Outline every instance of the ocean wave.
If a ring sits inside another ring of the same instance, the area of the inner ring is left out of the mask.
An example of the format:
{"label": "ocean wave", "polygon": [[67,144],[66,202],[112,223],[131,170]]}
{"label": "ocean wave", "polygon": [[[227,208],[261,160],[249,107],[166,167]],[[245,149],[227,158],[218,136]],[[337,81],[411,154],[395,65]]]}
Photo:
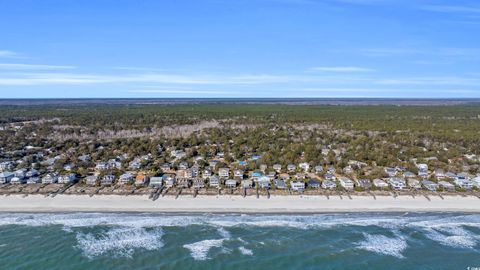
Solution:
{"label": "ocean wave", "polygon": [[370,234],[364,233],[365,240],[357,244],[357,248],[380,254],[393,256],[398,258],[403,259],[404,257],[402,253],[408,246],[406,241],[403,237],[399,236],[393,237],[388,237],[384,235],[375,234]]}
{"label": "ocean wave", "polygon": [[135,249],[157,250],[164,246],[161,240],[163,233],[161,229],[148,230],[141,228],[114,228],[98,235],[91,233],[83,233],[79,232],[75,235],[78,243],[77,247],[82,250],[85,255],[90,258],[108,253],[112,253],[113,255],[131,257],[133,254]]}
{"label": "ocean wave", "polygon": [[237,249],[244,255],[251,256],[253,255],[253,251],[242,246],[241,246]]}
{"label": "ocean wave", "polygon": [[205,225],[223,228],[243,226],[262,227],[284,227],[301,229],[318,228],[330,228],[340,226],[376,226],[389,229],[396,229],[404,227],[428,228],[446,226],[460,227],[465,226],[480,228],[480,215],[443,216],[442,214],[428,215],[414,215],[362,214],[325,214],[303,215],[217,215],[213,214],[199,215],[138,214],[118,213],[70,213],[66,214],[0,214],[0,225],[14,225],[37,226],[60,225],[67,227],[87,227],[105,225],[141,228],[168,227],[183,227],[191,225]]}
{"label": "ocean wave", "polygon": [[440,227],[427,229],[427,231],[425,234],[428,238],[439,243],[443,245],[452,247],[457,248],[462,248],[473,249],[477,244],[478,236],[471,233],[460,227],[455,227],[447,226],[445,227]]}
{"label": "ocean wave", "polygon": [[183,247],[189,250],[194,260],[205,260],[209,259],[208,254],[211,249],[215,247],[217,247],[221,248],[223,244],[223,242],[227,239],[207,239],[209,240],[204,240],[197,242],[183,245]]}
{"label": "ocean wave", "polygon": [[[292,228],[301,230],[308,229],[328,229],[347,226],[364,227],[373,226],[383,228],[393,232],[407,228],[423,233],[426,237],[442,245],[458,248],[476,248],[480,237],[468,228],[480,229],[480,215],[476,214],[392,214],[380,213],[350,214],[278,215],[226,214],[199,214],[195,215],[169,214],[98,213],[75,213],[21,214],[14,213],[10,214],[0,214],[0,225],[45,226],[56,225],[63,226],[64,231],[70,233],[77,233],[76,228],[100,226],[126,230],[126,239],[132,235],[139,235],[140,239],[138,243],[127,239],[117,249],[123,254],[127,254],[135,247],[150,247],[146,244],[140,242],[144,239],[153,239],[158,240],[156,230],[165,227],[184,227],[192,225],[210,226],[216,229],[221,239],[213,239],[220,241],[232,238],[228,228],[239,227],[247,228],[252,227],[267,228],[271,227]],[[79,247],[89,255],[102,254],[115,248],[109,241],[121,236],[107,233],[106,235],[97,237],[79,234]],[[389,244],[390,239],[380,238],[369,238],[366,240],[379,241],[383,240]],[[366,242],[361,246],[368,247],[368,243]],[[397,239],[397,244],[405,240]]]}

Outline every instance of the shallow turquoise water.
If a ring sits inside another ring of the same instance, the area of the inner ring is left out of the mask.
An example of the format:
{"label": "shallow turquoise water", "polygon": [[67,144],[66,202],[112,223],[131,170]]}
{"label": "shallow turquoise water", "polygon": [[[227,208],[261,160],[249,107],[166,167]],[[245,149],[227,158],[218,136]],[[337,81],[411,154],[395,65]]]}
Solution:
{"label": "shallow turquoise water", "polygon": [[71,213],[67,214],[0,214],[0,269],[7,269],[310,269],[463,269],[480,266],[480,214],[409,214],[405,213],[285,215],[218,215],[210,214],[196,215],[109,213]]}

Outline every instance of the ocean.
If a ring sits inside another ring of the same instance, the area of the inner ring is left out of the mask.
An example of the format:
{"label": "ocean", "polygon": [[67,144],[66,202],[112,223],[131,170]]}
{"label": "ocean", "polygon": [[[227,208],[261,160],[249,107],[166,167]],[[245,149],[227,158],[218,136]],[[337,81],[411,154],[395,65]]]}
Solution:
{"label": "ocean", "polygon": [[480,266],[480,214],[427,213],[379,213],[263,215],[245,214],[189,214],[115,213],[2,213],[0,217],[0,269],[83,269],[250,269],[437,269],[466,269]]}

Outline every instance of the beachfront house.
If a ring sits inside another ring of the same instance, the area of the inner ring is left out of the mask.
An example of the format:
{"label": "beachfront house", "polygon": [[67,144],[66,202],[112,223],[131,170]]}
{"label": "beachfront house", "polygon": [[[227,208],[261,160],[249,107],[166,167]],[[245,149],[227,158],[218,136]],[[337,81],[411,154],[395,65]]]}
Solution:
{"label": "beachfront house", "polygon": [[26,183],[26,180],[24,178],[16,177],[17,176],[13,177],[10,181],[11,184],[22,184]]}
{"label": "beachfront house", "polygon": [[220,168],[219,171],[219,176],[223,178],[228,178],[230,176],[230,172],[229,168]]}
{"label": "beachfront house", "polygon": [[455,179],[454,181],[455,185],[459,186],[460,188],[468,190],[472,189],[474,185],[472,181],[467,179]]}
{"label": "beachfront house", "polygon": [[463,172],[456,174],[455,180],[461,180],[459,181],[468,180],[474,177],[468,173],[464,172]]}
{"label": "beachfront house", "polygon": [[34,169],[31,169],[27,171],[25,175],[27,177],[34,177],[39,175],[39,172],[38,171]]}
{"label": "beachfront house", "polygon": [[442,187],[444,190],[449,191],[453,191],[455,190],[455,186],[451,183],[446,181],[439,181],[438,183],[440,187]]}
{"label": "beachfront house", "polygon": [[420,181],[416,179],[411,178],[409,179],[408,179],[407,183],[410,188],[417,189],[421,189],[421,185]]}
{"label": "beachfront house", "polygon": [[25,178],[26,173],[25,170],[21,169],[18,169],[20,170],[16,170],[14,173],[14,176],[18,178],[22,178],[21,179]]}
{"label": "beachfront house", "polygon": [[279,179],[275,179],[274,182],[275,187],[278,189],[286,189],[286,184],[284,180]]}
{"label": "beachfront house", "polygon": [[5,171],[0,173],[0,183],[2,184],[9,183],[14,176],[15,176],[14,173]]}
{"label": "beachfront house", "polygon": [[133,175],[130,173],[125,173],[123,174],[119,177],[118,184],[122,185],[131,184],[133,181]]}
{"label": "beachfront house", "polygon": [[176,178],[175,174],[164,174],[162,177],[164,183],[167,188],[171,188],[175,185],[176,179]]}
{"label": "beachfront house", "polygon": [[388,184],[384,181],[381,179],[374,179],[373,182],[373,186],[375,186],[375,187],[380,189],[384,189],[388,188]]}
{"label": "beachfront house", "polygon": [[429,180],[424,180],[421,182],[424,188],[430,191],[436,191],[438,188],[438,184]]}
{"label": "beachfront house", "polygon": [[340,187],[341,185],[344,189],[349,190],[353,190],[354,188],[354,182],[350,179],[346,177],[342,177],[339,179]]}
{"label": "beachfront house", "polygon": [[325,189],[335,189],[337,186],[335,182],[330,180],[326,180],[322,182],[322,188]]}
{"label": "beachfront house", "polygon": [[90,175],[92,176],[87,176],[85,179],[85,183],[88,185],[93,186],[97,185],[98,177],[94,175]]}
{"label": "beachfront house", "polygon": [[305,182],[301,181],[291,181],[290,184],[290,188],[295,191],[303,192],[305,189]]}
{"label": "beachfront house", "polygon": [[242,180],[241,183],[242,188],[248,189],[253,187],[253,181],[249,179],[245,179],[247,180]]}
{"label": "beachfront house", "polygon": [[61,184],[68,184],[73,183],[75,182],[77,178],[75,173],[66,173],[68,174],[64,174],[58,177],[58,183]]}
{"label": "beachfront house", "polygon": [[282,168],[282,165],[278,164],[274,164],[273,167],[274,170],[278,173],[280,173]]}
{"label": "beachfront house", "polygon": [[27,177],[26,183],[29,184],[34,184],[41,183],[41,179],[38,177],[29,177],[28,179]]}
{"label": "beachfront house", "polygon": [[148,184],[149,178],[150,177],[142,173],[139,173],[135,178],[135,185],[138,186],[143,186],[147,184]]}
{"label": "beachfront house", "polygon": [[209,178],[209,186],[212,187],[219,188],[220,186],[220,180],[218,176],[214,175]]}
{"label": "beachfront house", "polygon": [[103,176],[101,180],[101,185],[104,186],[108,186],[113,184],[115,180],[115,176],[111,174],[106,174],[108,175]]}
{"label": "beachfront house", "polygon": [[149,186],[154,187],[161,187],[163,183],[162,177],[158,177],[158,176],[156,177],[151,177],[149,182]]}
{"label": "beachfront house", "polygon": [[287,171],[290,172],[295,172],[296,170],[296,166],[293,164],[288,164],[287,167]]}
{"label": "beachfront house", "polygon": [[478,177],[475,177],[471,180],[474,187],[475,186],[476,188],[480,188],[480,176],[476,176]]}
{"label": "beachfront house", "polygon": [[203,179],[197,178],[193,180],[193,188],[200,189],[200,188],[204,188],[205,186],[205,181]]}
{"label": "beachfront house", "polygon": [[370,180],[368,179],[359,179],[357,182],[357,186],[364,189],[370,189],[372,186],[372,184]]}
{"label": "beachfront house", "polygon": [[391,177],[389,180],[389,182],[390,186],[394,189],[399,190],[406,188],[406,183],[405,179],[397,177]]}
{"label": "beachfront house", "polygon": [[45,184],[50,184],[57,183],[58,181],[58,176],[55,174],[49,174],[45,175],[42,179],[42,183]]}
{"label": "beachfront house", "polygon": [[229,179],[225,181],[225,186],[228,188],[232,188],[232,189],[237,187],[237,180],[231,179]]}
{"label": "beachfront house", "polygon": [[310,179],[308,182],[308,187],[317,189],[320,188],[321,184],[318,180],[314,179]]}
{"label": "beachfront house", "polygon": [[176,185],[178,188],[190,188],[191,184],[191,180],[186,178],[180,178],[175,181],[177,182]]}
{"label": "beachfront house", "polygon": [[269,189],[271,186],[270,178],[266,176],[264,176],[259,179],[257,183],[259,187],[265,189]]}

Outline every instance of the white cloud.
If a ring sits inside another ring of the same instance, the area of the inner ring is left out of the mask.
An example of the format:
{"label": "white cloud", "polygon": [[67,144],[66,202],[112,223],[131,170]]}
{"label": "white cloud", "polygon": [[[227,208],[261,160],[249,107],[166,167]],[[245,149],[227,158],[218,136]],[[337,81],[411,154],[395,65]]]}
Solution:
{"label": "white cloud", "polygon": [[73,69],[76,67],[72,66],[68,66],[52,65],[27,64],[7,63],[0,63],[0,69],[11,70],[43,70],[64,69]]}
{"label": "white cloud", "polygon": [[480,86],[480,79],[467,77],[453,77],[446,76],[442,77],[421,77],[390,79],[381,79],[374,81],[375,84],[386,85],[447,85],[445,86],[459,85]]}
{"label": "white cloud", "polygon": [[126,92],[133,93],[156,93],[175,94],[227,94],[230,92],[222,91],[201,90],[193,90],[173,89],[142,89],[138,90],[131,90]]}
{"label": "white cloud", "polygon": [[345,73],[364,72],[370,72],[374,71],[373,69],[361,67],[349,66],[345,66],[343,67],[314,67],[309,69],[309,71],[331,72],[341,72]]}
{"label": "white cloud", "polygon": [[7,50],[0,50],[0,57],[14,57],[18,55],[14,52]]}
{"label": "white cloud", "polygon": [[271,75],[267,74],[253,75],[183,75],[173,74],[151,73],[108,75],[74,74],[70,73],[25,73],[21,74],[11,74],[0,76],[0,85],[37,85],[60,84],[91,84],[114,83],[150,83],[173,84],[196,85],[245,85],[268,84],[298,82],[318,81],[322,78],[316,78],[303,76],[289,75]]}
{"label": "white cloud", "polygon": [[480,13],[480,6],[473,6],[453,5],[427,5],[429,6],[425,6],[421,7],[422,10],[438,12],[447,13]]}

